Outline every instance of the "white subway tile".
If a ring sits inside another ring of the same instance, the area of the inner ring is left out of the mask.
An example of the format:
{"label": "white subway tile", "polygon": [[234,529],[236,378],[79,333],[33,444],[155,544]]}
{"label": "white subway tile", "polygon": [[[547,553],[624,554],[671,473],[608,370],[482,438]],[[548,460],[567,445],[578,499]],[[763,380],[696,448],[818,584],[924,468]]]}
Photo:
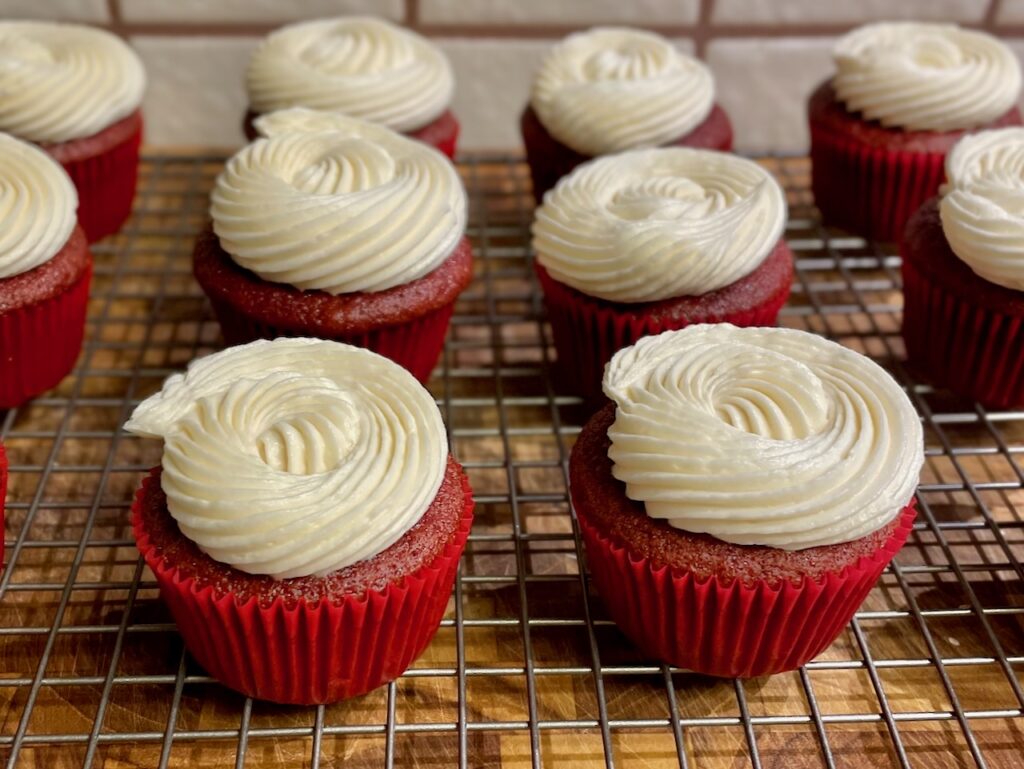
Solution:
{"label": "white subway tile", "polygon": [[244,142],[240,124],[247,104],[244,74],[249,55],[258,42],[257,38],[199,36],[180,37],[138,36],[131,40],[147,68],[148,84],[143,106],[146,123],[146,144],[159,147],[235,148]]}
{"label": "white subway tile", "polygon": [[[821,23],[862,23],[870,21],[896,19],[979,22],[983,17],[989,0],[868,0],[714,0],[712,23],[747,24]],[[1023,0],[1004,0],[1004,4],[1023,5]]]}
{"label": "white subway tile", "polygon": [[1003,0],[1000,4],[996,17],[997,24],[1019,24],[1024,23],[1024,0]]}
{"label": "white subway tile", "polygon": [[585,25],[618,23],[623,24],[691,24],[697,21],[699,1],[694,0],[517,0],[508,2],[493,0],[420,0],[420,19],[425,23],[474,25],[479,24],[538,24]]}
{"label": "white subway tile", "polygon": [[808,148],[808,133],[806,123],[806,101],[812,90],[833,72],[831,53],[834,39],[815,37],[811,38],[746,39],[719,39],[711,42],[708,49],[708,62],[716,78],[717,98],[728,113],[734,125],[736,150],[746,152],[805,152]]}
{"label": "white subway tile", "polygon": [[110,21],[107,0],[44,0],[0,0],[0,17],[10,19],[38,19],[83,22],[105,23]]}
{"label": "white subway tile", "polygon": [[404,0],[173,0],[121,0],[122,14],[127,22],[218,23],[284,22],[303,19],[348,14],[369,14],[399,20],[404,18]]}

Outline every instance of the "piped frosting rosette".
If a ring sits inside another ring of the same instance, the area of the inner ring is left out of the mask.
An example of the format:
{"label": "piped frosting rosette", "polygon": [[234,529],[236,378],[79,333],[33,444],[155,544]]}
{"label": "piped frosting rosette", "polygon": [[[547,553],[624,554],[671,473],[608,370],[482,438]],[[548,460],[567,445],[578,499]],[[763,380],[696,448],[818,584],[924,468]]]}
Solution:
{"label": "piped frosting rosette", "polygon": [[185,535],[216,560],[246,572],[282,578],[327,574],[382,552],[415,525],[432,502],[443,480],[448,448],[440,413],[431,395],[403,368],[369,351],[334,342],[305,339],[277,339],[231,348],[192,363],[185,374],[170,376],[161,391],[139,404],[125,428],[129,433],[164,438],[162,483],[170,512]]}
{"label": "piped frosting rosette", "polygon": [[614,476],[625,483],[627,496],[644,504],[648,514],[678,528],[742,545],[762,545],[791,550],[841,543],[857,539],[888,524],[912,498],[923,461],[922,430],[915,410],[896,382],[872,360],[813,334],[780,328],[739,328],[726,324],[698,325],[646,338],[616,354],[605,371],[604,391],[617,405],[616,418],[608,433]]}

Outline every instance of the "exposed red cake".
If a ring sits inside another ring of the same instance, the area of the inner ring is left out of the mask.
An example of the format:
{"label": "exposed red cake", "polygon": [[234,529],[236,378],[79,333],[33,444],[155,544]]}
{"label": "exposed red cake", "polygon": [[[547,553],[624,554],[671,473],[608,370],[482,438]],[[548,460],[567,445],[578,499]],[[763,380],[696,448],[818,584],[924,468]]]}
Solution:
{"label": "exposed red cake", "polygon": [[[447,110],[435,120],[416,130],[405,132],[404,135],[434,147],[450,158],[454,158],[457,147],[457,141],[460,131],[460,125],[451,110]],[[249,141],[255,140],[259,135],[254,126],[254,120],[261,114],[248,110],[243,119],[243,130],[246,137]]]}
{"label": "exposed red cake", "polygon": [[570,391],[581,395],[590,408],[596,408],[605,401],[600,387],[605,365],[617,351],[632,344],[641,337],[698,323],[727,322],[742,326],[774,325],[779,311],[789,297],[793,273],[792,253],[784,240],[780,240],[773,250],[752,273],[727,286],[700,296],[685,297],[635,304],[609,301],[589,296],[552,278],[538,262],[536,268],[543,291],[558,357],[558,381]]}
{"label": "exposed red cake", "polygon": [[156,580],[190,652],[217,680],[249,696],[283,703],[310,704],[330,702],[361,694],[399,676],[426,647],[442,619],[473,518],[472,493],[461,467],[450,457],[442,485],[424,516],[402,538],[376,556],[325,576],[277,580],[264,576],[249,575],[213,560],[182,534],[168,511],[158,468],[153,470],[137,492],[132,510],[133,528],[138,547]]}
{"label": "exposed red cake", "polygon": [[14,407],[53,387],[72,369],[82,346],[89,289],[92,272],[92,259],[85,236],[80,226],[76,226],[66,245],[52,258],[28,272],[0,280],[0,408]]}
{"label": "exposed red cake", "polygon": [[138,174],[139,150],[142,138],[143,124],[141,112],[137,110],[94,135],[59,143],[39,145],[63,166],[75,184],[79,197],[78,219],[89,241],[94,242],[119,230],[131,214]]}
{"label": "exposed red cake", "polygon": [[879,122],[865,119],[858,113],[850,113],[836,95],[829,79],[814,91],[807,105],[811,140],[812,186],[816,203],[826,224],[838,226],[868,238],[883,241],[898,241],[908,219],[925,200],[936,194],[944,178],[944,156],[962,136],[973,131],[1021,124],[1021,114],[1016,106],[996,120],[970,130],[944,131],[912,131],[882,126]]}
{"label": "exposed red cake", "polygon": [[979,276],[952,251],[942,227],[937,197],[925,203],[909,220],[901,246],[904,293],[903,334],[909,360],[938,384],[993,408],[1003,408],[1024,404],[1024,293],[990,282]]}
{"label": "exposed red cake", "polygon": [[[554,138],[543,125],[531,106],[527,105],[521,116],[520,127],[531,175],[535,200],[539,205],[545,192],[555,186],[558,180],[569,173],[577,166],[594,158],[576,151]],[[665,145],[728,151],[732,149],[733,133],[731,123],[725,111],[716,104],[703,122],[687,134]]]}
{"label": "exposed red cake", "polygon": [[5,518],[5,500],[8,476],[8,461],[2,441],[0,441],[0,572],[4,565],[4,535],[3,537]]}
{"label": "exposed red cake", "polygon": [[578,437],[570,458],[570,486],[573,506],[585,540],[591,575],[613,619],[639,646],[654,657],[704,674],[751,677],[797,668],[825,649],[845,626],[909,534],[915,515],[913,501],[887,526],[854,542],[795,551],[727,543],[710,536],[682,531],[647,516],[643,504],[627,498],[624,485],[613,477],[607,432],[615,417],[615,404],[608,404],[592,417]]}
{"label": "exposed red cake", "polygon": [[284,336],[310,336],[341,341],[366,347],[403,365],[422,381],[427,379],[440,353],[455,301],[472,279],[472,250],[468,239],[463,238],[451,256],[431,273],[415,281],[380,292],[365,292],[337,295],[315,290],[303,291],[287,284],[267,281],[236,264],[222,247],[212,229],[206,229],[197,239],[194,251],[194,272],[198,282],[208,296],[229,344],[239,344],[257,339]]}

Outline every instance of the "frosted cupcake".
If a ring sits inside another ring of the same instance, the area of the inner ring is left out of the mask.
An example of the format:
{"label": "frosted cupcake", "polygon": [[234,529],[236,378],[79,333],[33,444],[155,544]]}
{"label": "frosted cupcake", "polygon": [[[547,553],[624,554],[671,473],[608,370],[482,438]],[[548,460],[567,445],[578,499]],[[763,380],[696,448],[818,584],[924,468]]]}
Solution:
{"label": "frosted cupcake", "polygon": [[105,31],[81,25],[23,21],[0,21],[0,130],[39,145],[62,165],[79,191],[78,218],[90,242],[117,231],[130,215],[137,181],[138,161],[143,125],[140,107],[145,87],[145,72],[137,55],[121,39]]}
{"label": "frosted cupcake", "polygon": [[908,536],[914,519],[913,496],[923,461],[922,428],[908,397],[890,376],[868,358],[812,334],[788,329],[756,329],[717,324],[696,326],[643,339],[614,356],[604,377],[604,390],[612,401],[588,422],[574,446],[569,464],[572,501],[585,542],[592,577],[613,619],[628,636],[653,657],[706,675],[752,677],[795,669],[823,651],[842,630]]}
{"label": "frosted cupcake", "polygon": [[58,384],[74,365],[82,345],[93,261],[83,231],[76,223],[77,193],[71,180],[60,165],[38,147],[0,133],[0,409],[15,407]]}
{"label": "frosted cupcake", "polygon": [[136,493],[132,521],[138,547],[153,573],[190,652],[218,681],[249,696],[285,703],[316,704],[356,696],[400,675],[428,644],[443,617],[473,516],[472,496],[464,473],[449,453],[444,425],[434,399],[406,370],[371,352],[342,344],[308,339],[279,340],[232,348],[192,363],[186,373],[169,377],[161,391],[140,404],[124,428],[131,433],[164,439],[163,458]]}
{"label": "frosted cupcake", "polygon": [[472,251],[465,233],[467,203],[464,188],[452,164],[436,150],[377,125],[332,113],[295,109],[265,115],[255,122],[263,137],[232,156],[213,188],[211,207],[213,229],[200,235],[193,254],[196,278],[209,297],[228,344],[285,336],[316,336],[369,348],[396,361],[425,382],[438,359],[457,297],[472,279]]}
{"label": "frosted cupcake", "polygon": [[547,54],[534,81],[530,102],[521,116],[521,129],[537,202],[541,201],[544,193],[576,166],[594,157],[633,149],[674,145],[730,151],[732,144],[732,127],[724,110],[715,103],[715,88],[711,72],[703,63],[677,50],[670,42],[653,33],[627,28],[597,28],[568,36]]}
{"label": "frosted cupcake", "polygon": [[376,123],[430,145],[453,158],[460,126],[449,108],[455,86],[450,62],[439,48],[420,35],[383,20],[370,17],[348,16],[293,23],[270,34],[253,53],[246,74],[249,108],[243,125],[248,139],[256,138],[253,120],[262,114],[295,106],[340,113]]}
{"label": "frosted cupcake", "polygon": [[696,323],[729,322],[739,325],[773,325],[790,292],[793,270],[791,253],[783,238],[787,210],[783,190],[768,172],[754,162],[725,153],[683,148],[664,148],[627,152],[591,161],[564,177],[536,211],[532,232],[539,279],[543,290],[558,356],[559,380],[593,406],[601,403],[601,374],[614,353],[642,337]]}
{"label": "frosted cupcake", "polygon": [[942,180],[944,156],[967,132],[1022,123],[1018,105],[1021,86],[1020,65],[1010,48],[986,33],[962,29],[954,25],[905,22],[870,24],[841,37],[834,49],[836,73],[815,91],[809,101],[813,192],[824,221],[876,240],[897,241],[910,215],[927,199],[936,194]]}

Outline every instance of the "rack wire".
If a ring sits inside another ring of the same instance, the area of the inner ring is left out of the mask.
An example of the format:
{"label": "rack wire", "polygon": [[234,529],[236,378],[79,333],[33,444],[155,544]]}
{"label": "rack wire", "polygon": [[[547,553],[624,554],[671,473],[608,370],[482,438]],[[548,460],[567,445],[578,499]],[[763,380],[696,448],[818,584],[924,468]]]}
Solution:
{"label": "rack wire", "polygon": [[787,188],[792,213],[786,234],[796,256],[796,285],[780,322],[826,335],[882,362],[908,390],[924,421],[927,459],[920,489],[920,515],[910,540],[843,634],[824,654],[797,672],[747,681],[713,680],[647,660],[616,630],[589,584],[566,492],[566,456],[585,416],[577,398],[561,394],[550,372],[551,342],[529,261],[530,186],[524,165],[512,158],[471,158],[460,165],[471,197],[470,233],[477,254],[477,278],[459,302],[443,358],[429,386],[445,416],[452,448],[466,468],[476,493],[478,514],[446,618],[429,650],[398,680],[356,700],[317,708],[280,707],[244,698],[220,686],[189,658],[133,544],[128,519],[130,497],[145,470],[159,460],[160,445],[119,431],[133,406],[193,358],[220,348],[219,331],[190,271],[190,243],[206,219],[206,195],[223,160],[216,157],[147,157],[135,214],[122,233],[98,245],[86,345],[76,370],[54,391],[19,409],[0,413],[0,432],[12,462],[6,526],[7,566],[0,576],[0,758],[8,767],[517,766],[826,767],[1020,767],[1024,736],[1024,519],[1024,412],[992,412],[931,387],[903,364],[898,257],[890,250],[823,228],[810,202],[806,159],[765,159]]}

